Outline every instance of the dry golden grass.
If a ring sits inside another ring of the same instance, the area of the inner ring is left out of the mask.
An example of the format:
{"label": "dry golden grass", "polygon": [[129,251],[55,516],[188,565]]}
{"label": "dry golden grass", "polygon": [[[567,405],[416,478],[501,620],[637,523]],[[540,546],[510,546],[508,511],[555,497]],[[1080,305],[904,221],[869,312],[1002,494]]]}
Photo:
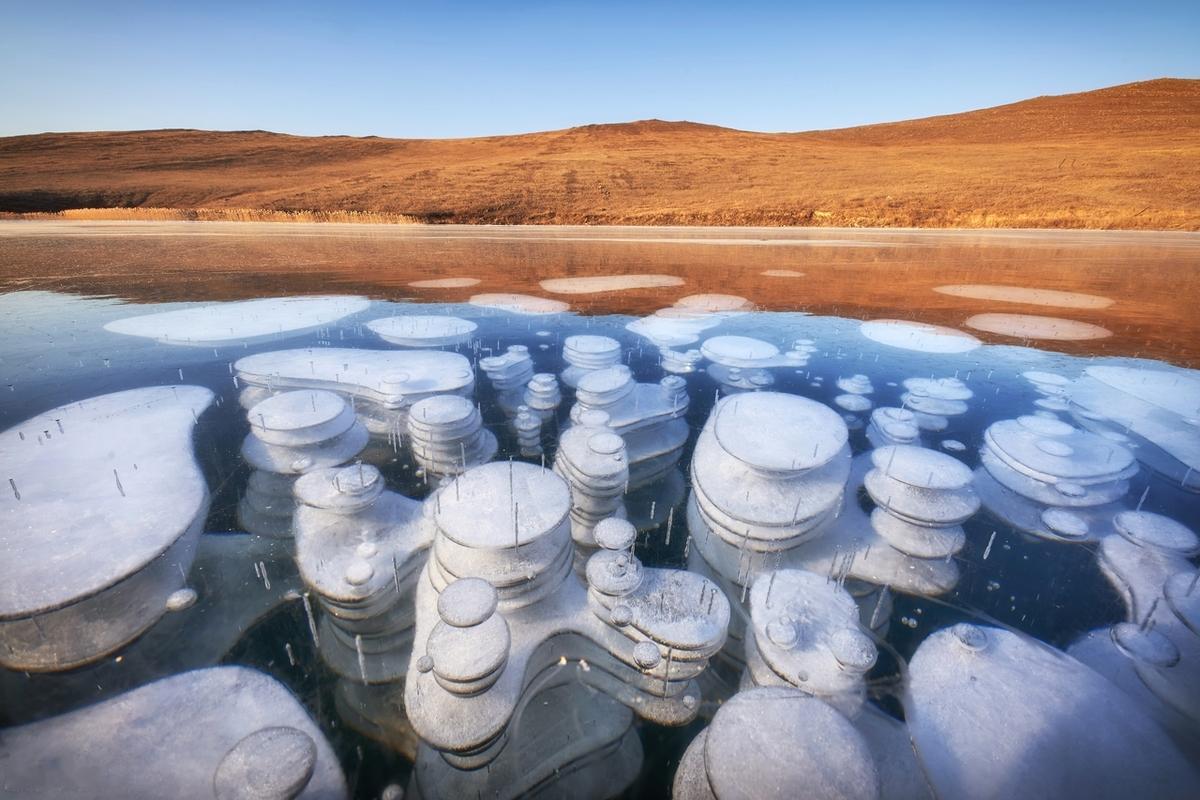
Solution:
{"label": "dry golden grass", "polygon": [[49,212],[73,209],[72,215],[126,214],[139,219],[182,213],[205,219],[497,223],[1117,228],[1200,230],[1200,81],[1165,79],[927,119],[832,131],[772,134],[655,120],[504,137],[449,140],[399,140],[341,137],[298,137],[262,132],[158,131],[35,135],[0,139],[0,211]]}
{"label": "dry golden grass", "polygon": [[422,220],[406,215],[367,211],[317,210],[283,210],[240,208],[198,208],[192,209],[145,207],[110,207],[106,208],[79,208],[56,211],[20,213],[0,212],[0,218],[96,220],[145,221],[297,222],[310,223],[395,224],[419,224]]}

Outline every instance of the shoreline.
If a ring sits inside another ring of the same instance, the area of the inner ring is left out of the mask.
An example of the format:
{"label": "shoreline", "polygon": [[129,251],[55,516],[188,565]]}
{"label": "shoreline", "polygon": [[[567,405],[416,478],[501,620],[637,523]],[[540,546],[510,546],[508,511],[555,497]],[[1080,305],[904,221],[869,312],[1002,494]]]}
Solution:
{"label": "shoreline", "polygon": [[[653,243],[657,237],[672,244],[687,244],[689,234],[697,244],[728,245],[873,245],[863,237],[964,238],[977,237],[981,239],[1020,238],[1034,239],[1069,238],[1099,242],[1127,236],[1136,239],[1161,238],[1200,245],[1200,231],[1189,230],[1062,228],[1058,227],[903,227],[810,225],[804,226],[585,224],[531,223],[442,223],[283,219],[260,220],[81,217],[51,213],[0,214],[0,238],[37,235],[111,235],[136,232],[164,235],[243,234],[300,235],[395,234],[399,238],[506,238],[532,240],[540,238],[556,241],[584,241],[628,241]],[[845,241],[829,241],[830,234],[846,237]]]}

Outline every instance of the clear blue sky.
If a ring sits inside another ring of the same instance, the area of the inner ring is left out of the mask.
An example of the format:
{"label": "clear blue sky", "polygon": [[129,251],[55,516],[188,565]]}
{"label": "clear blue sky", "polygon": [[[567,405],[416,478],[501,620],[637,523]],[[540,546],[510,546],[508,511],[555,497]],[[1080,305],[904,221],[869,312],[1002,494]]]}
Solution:
{"label": "clear blue sky", "polygon": [[0,5],[0,136],[45,131],[161,128],[266,129],[291,133],[437,137],[508,133],[647,118],[686,119],[754,130],[807,130],[931,115],[1163,76],[1200,77],[1200,0],[1117,2],[799,2],[522,2],[266,3],[213,0],[140,2],[6,2]]}

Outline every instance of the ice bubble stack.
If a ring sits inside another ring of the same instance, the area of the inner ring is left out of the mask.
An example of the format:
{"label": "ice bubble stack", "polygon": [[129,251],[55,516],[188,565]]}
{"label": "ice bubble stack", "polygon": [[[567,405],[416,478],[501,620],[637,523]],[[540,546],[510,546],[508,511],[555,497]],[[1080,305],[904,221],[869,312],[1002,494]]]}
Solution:
{"label": "ice bubble stack", "polygon": [[1130,437],[1136,445],[1136,457],[1150,468],[1189,491],[1200,492],[1200,376],[1195,371],[1179,369],[1145,369],[1117,366],[1091,366],[1069,389],[1071,414],[1081,426],[1104,436]]}
{"label": "ice bubble stack", "polygon": [[844,393],[834,397],[834,403],[845,411],[853,413],[862,413],[871,409],[872,403],[867,396],[873,393],[874,389],[869,377],[863,374],[856,374],[852,376],[840,378],[836,381],[837,387]]}
{"label": "ice bubble stack", "polygon": [[543,448],[541,439],[542,419],[526,406],[519,406],[512,423],[522,458],[543,455]]}
{"label": "ice bubble stack", "polygon": [[271,396],[249,409],[250,432],[243,442],[241,451],[244,459],[252,468],[246,492],[239,502],[237,514],[239,525],[249,532],[274,538],[290,537],[294,509],[293,486],[298,476],[311,471],[345,464],[359,454],[367,444],[369,436],[348,402],[339,395],[324,390],[297,390]]}
{"label": "ice bubble stack", "polygon": [[306,586],[319,597],[322,614],[317,638],[323,659],[340,677],[367,684],[395,682],[405,675],[410,655],[414,620],[411,595],[430,543],[431,532],[421,516],[421,503],[385,490],[383,477],[374,466],[356,465],[312,471],[298,479],[294,488],[298,504],[295,516],[296,560]]}
{"label": "ice bubble stack", "polygon": [[697,514],[701,527],[692,526],[693,545],[720,574],[737,575],[742,586],[749,582],[747,555],[787,551],[819,536],[824,526],[838,515],[850,469],[848,431],[840,416],[826,406],[798,396],[764,392],[724,398],[716,404],[698,438],[692,462],[692,491],[689,515]]}
{"label": "ice bubble stack", "polygon": [[768,342],[745,336],[727,335],[712,337],[704,341],[701,347],[701,354],[712,362],[708,369],[708,374],[721,385],[726,393],[766,389],[774,383],[774,377],[766,368],[780,366],[804,366],[807,362],[807,355],[800,351],[793,350],[781,355],[779,348]]}
{"label": "ice bubble stack", "polygon": [[1103,532],[1097,527],[1104,524],[1111,512],[1105,513],[1105,508],[1124,497],[1129,488],[1129,480],[1137,471],[1137,463],[1129,450],[1107,438],[1080,430],[1061,420],[1037,416],[1023,416],[1016,419],[996,422],[987,428],[980,454],[982,466],[976,471],[976,487],[988,508],[1016,527],[1036,536],[1058,541],[1078,541],[1094,539]]}
{"label": "ice bubble stack", "polygon": [[755,686],[792,686],[824,700],[851,717],[856,715],[866,696],[865,674],[874,666],[877,656],[875,643],[861,628],[859,607],[847,591],[824,576],[805,571],[785,569],[762,574],[756,579],[750,594],[751,625],[745,640],[747,679]]}
{"label": "ice bubble stack", "polygon": [[957,378],[911,378],[904,381],[903,385],[907,391],[901,397],[903,407],[913,411],[918,425],[922,430],[935,431],[945,430],[949,423],[949,418],[963,414],[968,410],[967,400],[973,398],[973,391]]}
{"label": "ice bubble stack", "polygon": [[415,404],[409,412],[407,428],[411,450],[415,459],[428,475],[438,479],[460,474],[469,468],[490,461],[498,450],[496,437],[484,428],[479,410],[469,399],[454,395],[440,395],[425,399]]}
{"label": "ice bubble stack", "polygon": [[907,409],[892,407],[880,407],[872,411],[866,433],[869,442],[876,448],[892,445],[920,445],[920,431],[915,413]]}
{"label": "ice bubble stack", "polygon": [[571,531],[575,544],[589,550],[597,547],[592,531],[600,520],[610,517],[625,517],[623,498],[629,479],[629,468],[625,441],[608,426],[608,415],[601,411],[591,410],[581,413],[579,422],[561,435],[553,470],[567,482],[571,493]]}
{"label": "ice bubble stack", "polygon": [[571,568],[571,546],[570,523],[571,495],[565,482],[548,470],[522,462],[490,463],[467,471],[439,490],[433,501],[437,534],[429,567],[430,583],[439,592],[462,576],[482,577],[498,590],[501,607],[508,610],[532,602],[556,585]]}
{"label": "ice bubble stack", "polygon": [[582,377],[590,372],[617,365],[621,358],[621,346],[618,341],[609,337],[594,335],[577,335],[567,337],[563,344],[563,357],[568,365],[561,374],[562,383],[574,389]]}
{"label": "ice bubble stack", "polygon": [[515,415],[517,407],[523,403],[525,388],[534,375],[534,366],[527,347],[523,345],[510,345],[504,354],[481,358],[478,365],[484,371],[496,392],[498,403],[508,416]]}
{"label": "ice bubble stack", "polygon": [[593,536],[601,549],[590,557],[581,576],[572,571],[571,496],[567,483],[553,472],[522,462],[490,463],[467,471],[425,502],[434,532],[433,553],[417,584],[414,658],[405,685],[405,706],[417,732],[451,764],[476,769],[492,762],[504,751],[509,721],[546,668],[575,662],[570,675],[660,724],[685,724],[699,712],[699,694],[694,681],[723,643],[729,620],[729,605],[714,583],[686,571],[643,568],[629,550],[637,533],[627,521],[611,518],[598,522]]}
{"label": "ice bubble stack", "polygon": [[666,376],[657,384],[644,384],[635,382],[627,365],[618,365],[589,373],[581,379],[576,392],[577,401],[571,412],[573,422],[578,422],[585,412],[596,410],[605,412],[609,417],[608,425],[625,440],[629,465],[629,489],[635,489],[653,482],[667,475],[677,464],[688,437],[689,429],[684,419],[689,403],[686,382],[678,376]]}
{"label": "ice bubble stack", "polygon": [[268,396],[291,389],[321,389],[337,393],[350,400],[358,417],[372,434],[397,438],[404,429],[408,409],[421,399],[440,394],[456,394],[470,398],[474,390],[474,373],[468,360],[457,353],[427,350],[393,351],[324,348],[286,350],[250,355],[234,363],[237,380],[246,385],[239,400],[247,410]]}
{"label": "ice bubble stack", "polygon": [[933,450],[907,445],[895,445],[876,449],[870,454],[874,468],[866,474],[864,484],[876,507],[871,515],[871,527],[895,549],[914,558],[945,558],[958,552],[965,543],[965,534],[961,524],[978,510],[981,502],[972,488],[972,471],[954,457]]}
{"label": "ice bubble stack", "polygon": [[1200,721],[1200,575],[1190,560],[1200,553],[1200,539],[1191,529],[1174,519],[1152,512],[1128,510],[1115,514],[1112,525],[1116,533],[1103,537],[1097,559],[1101,570],[1125,600],[1128,621],[1106,630],[1093,631],[1072,647],[1072,652],[1140,700],[1174,731],[1193,737]]}
{"label": "ice bubble stack", "polygon": [[1040,396],[1035,402],[1036,407],[1044,410],[1054,412],[1060,412],[1068,410],[1069,406],[1067,390],[1071,383],[1070,379],[1057,374],[1038,370],[1023,371],[1022,376],[1029,382]]}
{"label": "ice bubble stack", "polygon": [[688,374],[696,371],[703,359],[703,355],[698,349],[679,350],[663,347],[660,351],[660,365],[664,371],[673,374]]}
{"label": "ice bubble stack", "polygon": [[543,422],[553,419],[562,401],[562,394],[558,381],[552,373],[539,373],[532,376],[526,387],[523,398],[525,409],[534,414]]}

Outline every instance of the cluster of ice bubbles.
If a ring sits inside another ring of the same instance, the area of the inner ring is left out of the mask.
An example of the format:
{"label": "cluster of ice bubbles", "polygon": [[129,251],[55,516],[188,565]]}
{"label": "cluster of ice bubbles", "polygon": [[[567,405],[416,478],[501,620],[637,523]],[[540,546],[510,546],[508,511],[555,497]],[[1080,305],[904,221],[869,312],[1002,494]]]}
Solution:
{"label": "cluster of ice bubbles", "polygon": [[[247,627],[281,607],[296,604],[333,688],[340,722],[414,763],[408,793],[422,797],[613,796],[635,785],[645,756],[635,719],[669,727],[705,720],[674,772],[674,797],[1193,797],[1200,786],[1200,597],[1196,534],[1176,519],[1147,509],[1133,482],[1152,473],[1181,492],[1200,491],[1200,378],[1169,367],[1088,366],[1080,375],[1025,371],[1038,399],[973,436],[965,424],[981,382],[956,375],[916,375],[895,383],[857,368],[836,370],[832,403],[774,389],[821,352],[812,340],[790,335],[786,350],[764,338],[707,332],[751,310],[742,298],[702,294],[626,326],[659,348],[657,380],[638,381],[620,340],[592,333],[566,336],[559,351],[482,345],[476,322],[440,314],[368,320],[366,328],[397,349],[301,348],[248,354],[229,367],[246,432],[240,452],[247,471],[236,514],[245,534],[205,532],[211,494],[192,437],[225,398],[202,386],[156,386],[106,394],[51,409],[0,434],[0,459],[10,486],[0,511],[0,681],[19,725],[0,732],[1,785],[15,796],[343,797],[350,791],[333,748],[308,711],[279,680],[245,667],[219,666]],[[1060,649],[982,617],[933,629],[905,662],[889,636],[894,604],[932,603],[956,590],[969,542],[986,564],[997,538],[990,518],[1049,548],[1095,547],[1095,563],[1125,604],[1123,616]],[[289,317],[269,301],[154,314],[110,324],[110,330],[177,344],[218,346],[332,323],[368,307],[352,298],[316,298]],[[962,336],[883,323],[865,335],[893,346],[964,352]],[[474,304],[553,314],[557,307],[477,295]],[[684,568],[650,567],[647,554],[670,547],[673,530]],[[9,691],[36,672],[53,698]],[[88,706],[97,682],[131,689]],[[396,461],[406,459],[420,482],[399,480]],[[717,398],[705,416],[699,398]]]}

